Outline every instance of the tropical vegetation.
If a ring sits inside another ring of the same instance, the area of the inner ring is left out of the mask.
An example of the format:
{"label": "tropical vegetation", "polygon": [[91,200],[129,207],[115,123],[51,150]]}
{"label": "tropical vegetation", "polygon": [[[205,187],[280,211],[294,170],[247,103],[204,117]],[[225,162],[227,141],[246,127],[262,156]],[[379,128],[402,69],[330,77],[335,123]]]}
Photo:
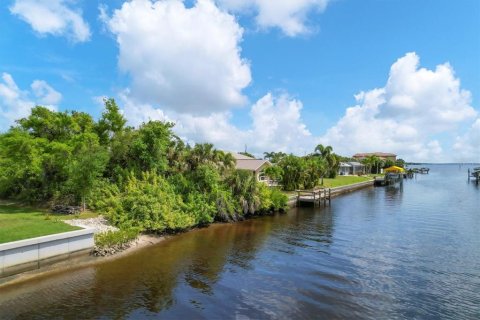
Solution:
{"label": "tropical vegetation", "polygon": [[[58,112],[39,106],[33,108],[29,116],[18,120],[8,131],[0,135],[0,198],[50,206],[57,204],[70,205],[80,205],[105,215],[112,224],[124,230],[136,230],[131,232],[105,236],[104,242],[127,238],[136,232],[171,232],[209,224],[215,221],[238,221],[249,215],[264,214],[286,209],[288,197],[278,188],[270,188],[256,180],[250,171],[235,170],[235,160],[232,154],[215,149],[211,143],[188,145],[173,133],[174,123],[159,121],[148,121],[136,128],[130,127],[113,99],[106,99],[103,113],[97,121],[85,112],[70,111]],[[265,170],[265,174],[278,181],[285,191],[290,191],[301,188],[309,189],[320,185],[333,187],[340,163],[346,159],[334,153],[332,147],[318,144],[311,154],[301,157],[281,152],[264,152],[264,158],[275,164]],[[378,173],[380,168],[394,164],[403,166],[403,159],[396,162],[382,161],[373,155],[363,161],[369,172]],[[244,155],[254,157],[245,151]]]}
{"label": "tropical vegetation", "polygon": [[107,99],[103,113],[97,121],[88,113],[73,111],[56,112],[41,106],[34,107],[29,116],[18,120],[6,133],[0,134],[0,197],[29,203],[53,205],[57,204],[82,205],[103,214],[115,225],[122,229],[153,232],[167,232],[180,230],[217,221],[235,221],[254,214],[263,214],[286,209],[287,198],[280,190],[259,184],[251,173],[235,169],[235,160],[231,154],[216,149],[210,144],[206,143],[193,146],[186,144],[173,133],[173,122],[149,121],[136,128],[130,127],[113,99]]}
{"label": "tropical vegetation", "polygon": [[281,152],[265,152],[263,157],[271,162],[275,165],[267,169],[265,173],[271,178],[280,182],[286,191],[290,191],[301,188],[310,189],[323,184],[324,177],[332,179],[336,177],[339,169],[341,157],[333,152],[332,146],[324,146],[320,143],[311,154],[301,157]]}
{"label": "tropical vegetation", "polygon": [[395,161],[388,159],[384,160],[375,155],[371,155],[362,160],[362,163],[366,166],[366,170],[368,173],[375,174],[379,174],[381,169],[387,168],[392,166],[405,167],[405,161],[402,159],[398,159]]}

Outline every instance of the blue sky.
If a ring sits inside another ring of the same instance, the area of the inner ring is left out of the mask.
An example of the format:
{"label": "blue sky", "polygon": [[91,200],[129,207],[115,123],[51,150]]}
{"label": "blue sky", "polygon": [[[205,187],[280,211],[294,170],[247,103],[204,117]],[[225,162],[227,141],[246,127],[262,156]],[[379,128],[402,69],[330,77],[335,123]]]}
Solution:
{"label": "blue sky", "polygon": [[480,73],[480,2],[473,0],[454,1],[374,0],[279,0],[157,1],[64,1],[3,0],[0,9],[0,106],[0,129],[6,130],[14,118],[24,116],[34,104],[43,104],[59,110],[83,110],[98,117],[102,109],[100,102],[102,96],[115,97],[133,126],[149,119],[171,120],[177,122],[177,133],[189,142],[213,142],[218,148],[240,150],[246,145],[250,151],[260,155],[263,151],[279,150],[301,154],[311,152],[317,143],[330,144],[339,154],[350,155],[356,152],[378,151],[393,152],[410,161],[480,161],[480,122],[479,117]]}

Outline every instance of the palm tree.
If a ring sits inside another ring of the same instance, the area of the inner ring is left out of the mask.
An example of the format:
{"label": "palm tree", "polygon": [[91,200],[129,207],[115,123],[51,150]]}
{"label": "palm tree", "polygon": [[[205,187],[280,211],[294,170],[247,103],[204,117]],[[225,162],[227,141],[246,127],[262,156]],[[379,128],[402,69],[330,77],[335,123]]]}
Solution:
{"label": "palm tree", "polygon": [[325,160],[319,157],[311,156],[304,158],[305,163],[303,173],[303,180],[304,188],[309,189],[316,187],[319,180],[321,177],[321,183],[323,186],[323,176],[325,175],[327,168],[327,164]]}
{"label": "palm tree", "polygon": [[332,153],[333,149],[331,146],[323,146],[322,144],[318,144],[315,148],[315,152],[318,152],[321,157],[325,159]]}
{"label": "palm tree", "polygon": [[243,212],[245,214],[249,213],[252,214],[256,211],[260,204],[260,199],[258,193],[258,185],[256,180],[254,176],[250,172],[243,170],[236,170],[232,175],[228,177],[228,184],[231,188],[232,193],[234,197],[238,199]]}
{"label": "palm tree", "polygon": [[268,160],[272,163],[277,163],[286,156],[287,156],[287,154],[283,152],[264,152],[264,159]]}
{"label": "palm tree", "polygon": [[340,156],[334,153],[331,153],[327,158],[328,165],[329,169],[329,173],[328,174],[329,178],[335,178],[338,172],[340,165]]}
{"label": "palm tree", "polygon": [[372,164],[370,160],[368,159],[370,158],[365,158],[361,160],[361,162],[364,166],[365,164],[366,171],[369,175],[372,171]]}
{"label": "palm tree", "polygon": [[[324,146],[320,144],[316,146],[314,155],[321,157],[322,159],[326,161],[327,165],[326,175],[331,178],[335,177],[339,168],[340,162],[340,157],[334,153],[333,152],[333,148],[330,146]],[[322,186],[323,184],[323,175],[322,177]]]}
{"label": "palm tree", "polygon": [[218,163],[220,167],[220,171],[224,174],[234,169],[235,167],[236,161],[234,157],[231,153],[227,152],[220,151],[220,159]]}
{"label": "palm tree", "polygon": [[365,164],[370,168],[370,173],[372,168],[375,168],[375,173],[377,174],[379,173],[379,169],[382,163],[382,160],[378,157],[374,155],[370,155],[362,161]]}

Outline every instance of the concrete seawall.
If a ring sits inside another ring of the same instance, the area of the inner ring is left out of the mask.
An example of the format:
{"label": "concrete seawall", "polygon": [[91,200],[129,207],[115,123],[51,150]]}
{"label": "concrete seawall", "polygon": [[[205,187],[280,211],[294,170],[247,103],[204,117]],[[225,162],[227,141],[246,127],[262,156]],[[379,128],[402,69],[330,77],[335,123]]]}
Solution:
{"label": "concrete seawall", "polygon": [[[374,180],[368,180],[370,181],[366,181],[349,185],[339,187],[331,188],[331,198],[336,197],[343,194],[368,187],[374,186]],[[297,196],[295,195],[290,195],[288,199],[288,205],[291,209],[292,208],[297,206]]]}
{"label": "concrete seawall", "polygon": [[41,268],[45,266],[83,254],[89,253],[94,246],[94,229],[85,229],[81,230],[45,236],[0,244],[0,278],[11,276],[16,274]]}
{"label": "concrete seawall", "polygon": [[340,195],[346,193],[372,186],[374,185],[374,180],[368,180],[370,181],[366,181],[354,184],[339,187],[331,188],[331,196],[332,198]]}

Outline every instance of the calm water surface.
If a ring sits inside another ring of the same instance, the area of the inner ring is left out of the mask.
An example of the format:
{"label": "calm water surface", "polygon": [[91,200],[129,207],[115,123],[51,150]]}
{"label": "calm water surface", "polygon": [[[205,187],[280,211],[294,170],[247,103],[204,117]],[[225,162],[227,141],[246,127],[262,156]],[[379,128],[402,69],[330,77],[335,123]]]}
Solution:
{"label": "calm water surface", "polygon": [[47,319],[64,318],[73,319],[112,318],[239,319],[260,318],[303,319],[308,318],[343,319],[480,319],[480,188],[467,181],[466,166],[450,165],[434,165],[428,175],[419,175],[397,187],[366,189],[334,199],[330,208],[297,208],[284,215],[259,218],[231,225],[217,225],[176,236],[160,244],[103,264],[36,280],[11,288],[0,289],[0,319]]}

